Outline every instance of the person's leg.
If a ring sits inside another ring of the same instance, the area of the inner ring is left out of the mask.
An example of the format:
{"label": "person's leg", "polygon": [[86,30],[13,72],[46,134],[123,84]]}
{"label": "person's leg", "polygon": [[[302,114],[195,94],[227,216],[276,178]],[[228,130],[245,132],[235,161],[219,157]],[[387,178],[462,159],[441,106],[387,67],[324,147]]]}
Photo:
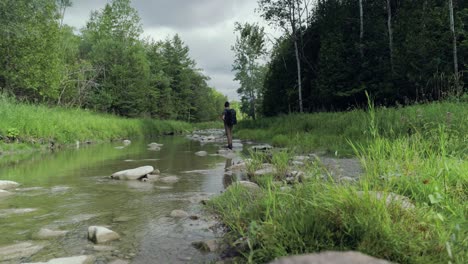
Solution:
{"label": "person's leg", "polygon": [[232,126],[228,126],[227,128],[228,134],[227,133],[228,141],[228,148],[232,149],[232,131],[233,127]]}
{"label": "person's leg", "polygon": [[229,146],[229,132],[230,134],[229,127],[225,124],[224,123],[225,133],[225,134],[227,138],[228,148]]}

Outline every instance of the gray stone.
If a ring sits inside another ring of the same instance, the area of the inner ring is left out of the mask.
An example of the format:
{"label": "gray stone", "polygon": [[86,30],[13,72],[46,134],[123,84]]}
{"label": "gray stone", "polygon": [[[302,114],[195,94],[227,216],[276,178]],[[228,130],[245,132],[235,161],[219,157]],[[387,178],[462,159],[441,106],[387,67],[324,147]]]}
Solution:
{"label": "gray stone", "polygon": [[272,165],[271,167],[264,168],[256,171],[254,172],[254,176],[260,176],[269,175],[273,175],[277,173],[276,167],[275,169]]}
{"label": "gray stone", "polygon": [[255,191],[260,189],[260,187],[255,183],[247,181],[238,181],[237,184],[241,186],[250,190],[251,190]]}
{"label": "gray stone", "polygon": [[57,230],[53,230],[46,228],[40,228],[42,229],[38,232],[37,237],[39,239],[51,239],[64,236],[69,232],[67,231]]}
{"label": "gray stone", "polygon": [[129,264],[129,262],[125,260],[117,259],[118,260],[114,260],[108,264]]}
{"label": "gray stone", "polygon": [[127,139],[125,140],[123,140],[123,145],[126,146],[130,145],[131,143],[131,141]]}
{"label": "gray stone", "polygon": [[94,256],[89,256],[83,255],[81,256],[77,256],[60,258],[52,259],[47,262],[27,263],[25,264],[91,264],[95,263],[95,259],[96,260]]}
{"label": "gray stone", "polygon": [[3,217],[7,217],[13,215],[18,215],[25,214],[37,211],[37,209],[33,208],[24,208],[20,209],[1,209],[0,212],[0,218]]}
{"label": "gray stone", "polygon": [[183,218],[188,217],[188,213],[182,210],[173,210],[170,215],[171,217],[176,218]]}
{"label": "gray stone", "polygon": [[159,148],[165,145],[161,144],[160,144],[153,142],[147,145],[149,148]]}
{"label": "gray stone", "polygon": [[200,241],[192,242],[192,244],[193,246],[201,251],[206,252],[215,252],[219,249],[219,245],[217,241],[217,240],[212,239],[214,240]]}
{"label": "gray stone", "polygon": [[134,217],[126,216],[121,216],[119,217],[115,218],[114,217],[113,222],[121,223],[126,222],[128,222],[134,219]]}
{"label": "gray stone", "polygon": [[159,151],[162,149],[159,147],[149,147],[148,150],[151,151]]}
{"label": "gray stone", "polygon": [[304,162],[295,160],[291,162],[292,165],[297,166],[303,166],[306,164]]}
{"label": "gray stone", "polygon": [[19,183],[13,181],[5,180],[0,180],[0,189],[3,190],[13,189],[18,187],[19,185]]}
{"label": "gray stone", "polygon": [[115,247],[109,246],[98,245],[94,245],[93,248],[93,250],[100,252],[107,252],[115,250]]}
{"label": "gray stone", "polygon": [[309,160],[311,158],[308,156],[294,156],[294,158],[292,158],[296,161],[303,161],[301,162]]}
{"label": "gray stone", "polygon": [[150,166],[143,166],[133,169],[125,170],[117,172],[113,174],[112,174],[111,178],[123,180],[137,180],[142,177],[153,172],[154,171],[154,167]]}
{"label": "gray stone", "polygon": [[[409,198],[404,196],[393,193],[377,192],[373,191],[369,191],[368,194],[371,198],[375,198],[376,200],[380,200],[385,199],[385,202],[387,206],[395,205],[399,205],[400,206],[404,209],[412,209],[416,207],[414,205]],[[366,192],[362,191],[358,191],[357,194],[360,197],[364,197],[366,193]]]}
{"label": "gray stone", "polygon": [[206,156],[209,154],[205,151],[199,151],[194,154],[201,157]]}
{"label": "gray stone", "polygon": [[228,168],[229,170],[236,171],[244,171],[248,168],[247,167],[245,162],[241,162],[236,164],[235,164]]}
{"label": "gray stone", "polygon": [[319,253],[304,255],[283,257],[273,261],[269,264],[331,264],[329,263],[338,264],[390,264],[392,263],[385,260],[378,259],[358,252],[349,251],[347,252],[340,252],[328,251]]}
{"label": "gray stone", "polygon": [[120,237],[117,233],[105,227],[99,226],[90,226],[88,229],[88,239],[96,243],[101,244],[99,243],[104,243],[119,239]]}
{"label": "gray stone", "polygon": [[4,262],[13,260],[17,259],[30,257],[38,252],[44,248],[44,245],[38,244],[34,244],[31,242],[24,242],[16,244],[7,246],[0,247],[0,262]]}
{"label": "gray stone", "polygon": [[166,176],[168,177],[161,178],[160,181],[164,183],[175,183],[179,181],[179,178],[176,176]]}
{"label": "gray stone", "polygon": [[13,193],[3,190],[0,189],[0,199],[6,197],[13,195]]}

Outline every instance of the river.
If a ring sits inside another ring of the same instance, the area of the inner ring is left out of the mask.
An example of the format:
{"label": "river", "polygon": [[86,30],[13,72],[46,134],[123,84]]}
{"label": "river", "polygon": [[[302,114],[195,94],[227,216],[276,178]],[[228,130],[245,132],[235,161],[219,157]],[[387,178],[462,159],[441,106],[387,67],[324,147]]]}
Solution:
{"label": "river", "polygon": [[[168,136],[146,141],[137,141],[122,149],[117,148],[121,143],[95,145],[58,151],[51,153],[36,153],[26,160],[7,162],[3,162],[0,168],[0,180],[13,180],[21,184],[9,198],[0,198],[0,247],[27,241],[44,245],[43,249],[30,257],[10,260],[6,263],[46,261],[55,258],[82,255],[92,255],[96,257],[96,263],[108,263],[115,259],[123,259],[135,263],[204,263],[216,260],[218,256],[212,253],[202,253],[190,244],[195,241],[211,239],[221,235],[212,228],[216,223],[203,209],[200,201],[221,192],[232,179],[226,179],[224,169],[228,160],[220,156],[210,155],[202,157],[196,156],[195,152],[202,150],[214,155],[221,145],[214,143],[204,145],[181,136]],[[156,182],[123,181],[113,180],[108,177],[114,172],[146,165],[150,165],[160,170],[162,175],[179,177],[179,182],[171,184]],[[115,248],[109,251],[97,251],[93,248],[94,244],[87,239],[87,228],[92,225],[106,226],[120,234],[121,239],[107,244]],[[52,229],[69,231],[65,236],[49,240],[40,240],[36,238],[39,230],[44,227]],[[193,220],[189,218],[177,219],[170,217],[171,210],[180,209],[200,218]],[[37,210],[21,214],[6,214],[8,209],[32,208]],[[164,144],[160,151],[151,151],[147,149],[147,144],[153,141]]]}

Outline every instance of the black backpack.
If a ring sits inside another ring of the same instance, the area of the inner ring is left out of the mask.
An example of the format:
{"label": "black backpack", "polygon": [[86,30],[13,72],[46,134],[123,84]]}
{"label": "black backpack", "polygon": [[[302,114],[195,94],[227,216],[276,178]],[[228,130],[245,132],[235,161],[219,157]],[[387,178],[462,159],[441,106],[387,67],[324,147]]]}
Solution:
{"label": "black backpack", "polygon": [[232,126],[237,124],[236,111],[233,109],[227,109],[225,112],[225,121],[228,126]]}

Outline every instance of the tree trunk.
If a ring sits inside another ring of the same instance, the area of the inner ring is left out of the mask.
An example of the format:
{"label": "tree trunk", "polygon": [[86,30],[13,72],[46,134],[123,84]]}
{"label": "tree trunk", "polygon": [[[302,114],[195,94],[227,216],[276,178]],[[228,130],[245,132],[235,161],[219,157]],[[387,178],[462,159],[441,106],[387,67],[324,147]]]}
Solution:
{"label": "tree trunk", "polygon": [[455,32],[454,19],[453,5],[453,1],[449,0],[450,23],[451,33],[452,31],[453,43],[453,57],[454,69],[455,79],[456,91],[458,94],[459,84],[458,63],[457,54],[457,40]]}
{"label": "tree trunk", "polygon": [[388,29],[389,41],[390,59],[392,74],[394,73],[393,51],[393,41],[392,22],[392,17],[391,4],[391,0],[387,0],[387,9],[388,19],[387,23]]}
{"label": "tree trunk", "polygon": [[360,18],[360,50],[361,60],[364,56],[363,47],[364,29],[363,12],[363,5],[362,1],[364,0],[359,0]]}
{"label": "tree trunk", "polygon": [[301,73],[301,69],[299,53],[296,36],[293,36],[294,38],[295,53],[297,65],[298,84],[299,100],[300,113],[303,113],[303,109],[302,92],[302,86]]}

